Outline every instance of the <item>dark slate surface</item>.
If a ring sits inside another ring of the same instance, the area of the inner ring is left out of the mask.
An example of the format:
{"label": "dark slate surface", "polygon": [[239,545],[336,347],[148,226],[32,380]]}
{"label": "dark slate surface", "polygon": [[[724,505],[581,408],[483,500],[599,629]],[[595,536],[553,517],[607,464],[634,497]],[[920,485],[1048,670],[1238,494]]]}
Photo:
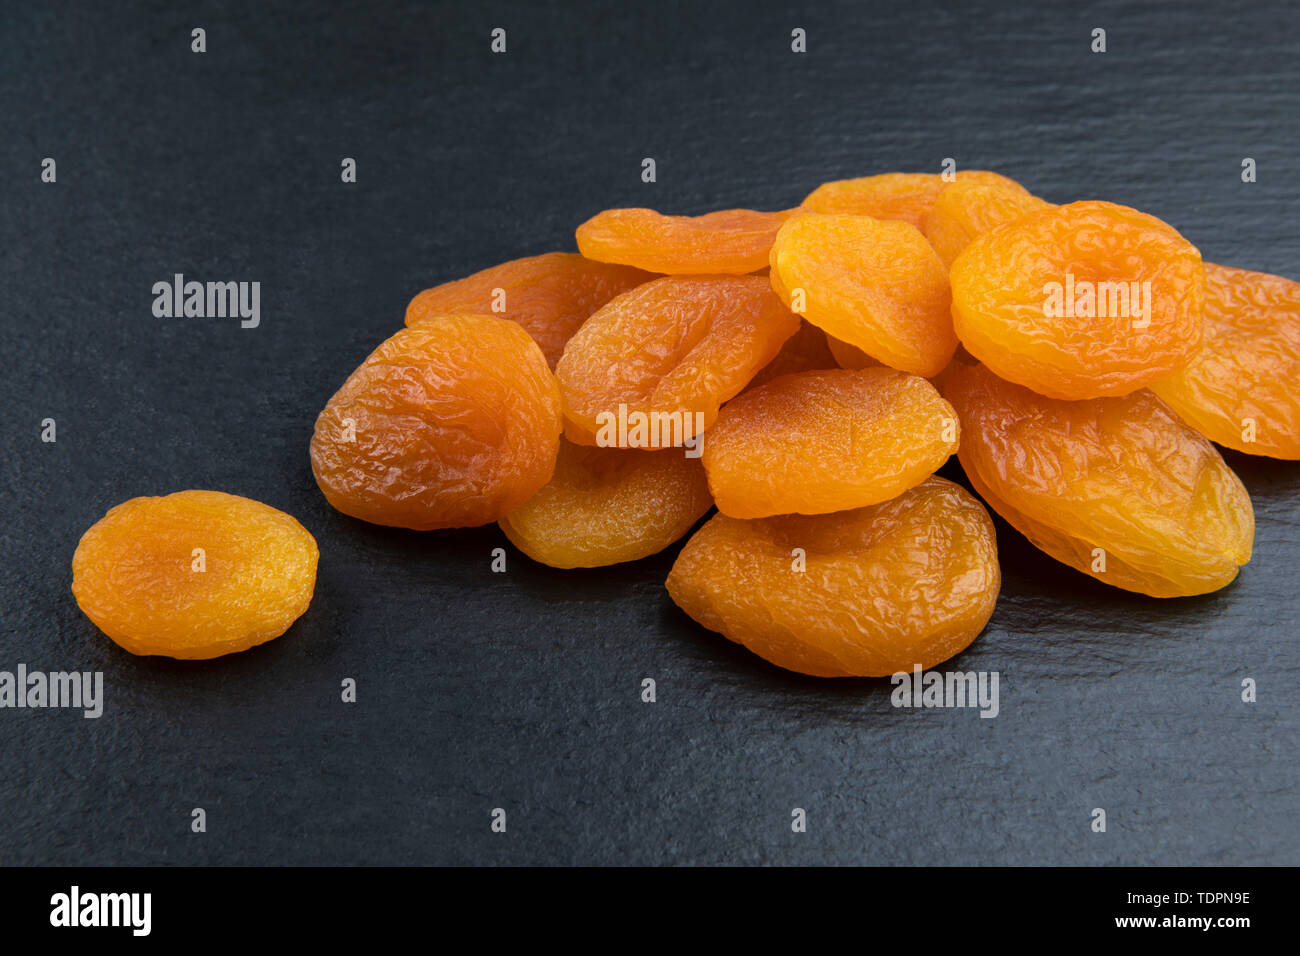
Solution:
{"label": "dark slate surface", "polygon": [[[102,670],[108,690],[103,719],[61,711],[0,711],[0,863],[1300,863],[1296,633],[1300,466],[1229,455],[1253,494],[1259,520],[1255,561],[1220,595],[1163,603],[1110,590],[1047,560],[999,523],[1006,587],[987,633],[949,667],[1001,672],[1001,715],[891,709],[887,681],[816,681],[780,672],[688,621],[661,588],[674,553],[599,572],[552,572],[512,552],[509,574],[489,574],[488,552],[507,543],[496,529],[425,535],[372,528],[332,512],[313,484],[306,449],[317,410],[374,345],[399,327],[405,303],[419,289],[506,259],[572,245],[571,228],[603,206],[650,205],[677,212],[792,206],[822,180],[896,169],[937,169],[942,158],[1008,172],[1051,201],[1107,197],[1172,221],[1212,260],[1300,276],[1300,15],[1280,4],[1107,3],[1017,10],[1007,3],[821,3],[792,11],[655,4],[559,9],[533,3],[303,7],[150,2],[125,11],[10,3],[0,13],[0,319],[3,329],[2,668]],[[260,499],[300,517],[323,552],[315,603],[286,637],[244,655],[199,665],[129,657],[80,615],[68,588],[78,536],[116,502],[191,487],[216,488]],[[172,275],[262,282],[262,324],[153,318],[151,285]],[[492,27],[508,29],[508,54],[488,53]],[[339,183],[343,156],[359,160],[359,183]],[[1109,53],[1089,53],[1091,28],[1107,28]],[[190,53],[191,27],[207,28],[208,53]],[[508,809],[508,833],[489,832],[491,808]],[[1089,832],[1092,807],[1109,811],[1108,833]],[[788,51],[794,26],[808,30],[808,54]],[[57,158],[58,184],[38,181],[44,156]],[[658,183],[640,183],[642,157],[658,159]],[[658,681],[658,704],[639,702],[642,677]],[[1239,702],[1242,678],[1258,680],[1259,703]],[[338,701],[345,676],[359,682],[357,705]],[[190,833],[191,808],[207,809],[208,833]],[[808,833],[790,832],[791,808],[809,811]],[[1240,182],[1242,157],[1258,160],[1258,183]],[[44,417],[58,420],[57,444],[39,442]]]}

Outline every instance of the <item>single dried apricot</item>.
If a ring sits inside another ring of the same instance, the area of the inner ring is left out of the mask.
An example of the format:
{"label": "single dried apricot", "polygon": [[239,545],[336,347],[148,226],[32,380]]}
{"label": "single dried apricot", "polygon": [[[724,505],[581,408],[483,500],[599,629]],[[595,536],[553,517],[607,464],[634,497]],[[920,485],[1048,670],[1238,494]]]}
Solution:
{"label": "single dried apricot", "polygon": [[495,522],[531,497],[552,478],[562,424],[559,390],[539,347],[517,323],[487,315],[449,315],[425,319],[389,338],[372,353],[335,394],[318,417],[311,445],[311,460],[317,483],[331,504],[341,512],[377,524],[422,530],[475,526]]}
{"label": "single dried apricot", "polygon": [[882,366],[879,362],[857,347],[826,334],[827,345],[838,366],[847,369],[859,369]]}
{"label": "single dried apricot", "polygon": [[1009,178],[987,170],[963,170],[956,172],[950,180],[940,174],[896,172],[825,183],[812,192],[802,203],[802,209],[818,213],[863,215],[878,219],[900,220],[922,229],[926,216],[945,187],[955,182],[993,184],[1028,193],[1020,184]]}
{"label": "single dried apricot", "polygon": [[617,295],[655,277],[651,273],[625,266],[596,262],[574,253],[554,252],[510,261],[418,293],[406,308],[405,324],[411,326],[426,318],[455,313],[496,314],[519,323],[540,346],[551,369],[557,363],[569,338],[595,310]]}
{"label": "single dried apricot", "polygon": [[1000,379],[982,365],[955,367],[946,377],[944,393],[962,419],[959,459],[971,483],[990,506],[1045,553],[1105,583],[1160,598],[1207,593],[1226,586],[1251,557],[1254,532],[1253,510],[1246,490],[1210,442],[1187,426],[1153,394],[1145,389],[1126,396],[1076,401],[1055,400]]}
{"label": "single dried apricot", "polygon": [[581,224],[575,233],[579,250],[589,259],[622,264],[653,272],[669,274],[748,274],[767,266],[768,253],[777,230],[789,215],[789,211],[763,212],[746,209],[721,210],[698,216],[669,216],[644,208],[607,209]]}
{"label": "single dried apricot", "polygon": [[720,405],[737,394],[798,330],[799,321],[773,293],[766,278],[745,276],[674,276],[657,279],[617,297],[595,313],[571,339],[556,370],[564,403],[566,436],[577,443],[657,448],[690,443],[714,422]]}
{"label": "single dried apricot", "polygon": [[934,666],[962,651],[979,635],[993,612],[1001,582],[993,524],[979,502],[959,485],[934,477],[887,502],[856,510],[817,516],[790,515],[747,521],[720,514],[708,521],[683,547],[666,582],[671,597],[691,618],[781,667],[814,676],[881,676]]}
{"label": "single dried apricot", "polygon": [[953,319],[957,333],[966,349],[999,376],[1056,399],[1083,399],[1128,394],[1187,365],[1201,345],[1204,270],[1199,252],[1174,229],[1155,217],[1113,203],[1088,201],[1033,212],[999,226],[976,238],[955,260],[951,270]]}
{"label": "single dried apricot", "polygon": [[532,498],[498,522],[511,542],[535,561],[558,568],[596,567],[636,560],[658,552],[682,537],[713,504],[699,458],[689,458],[677,449],[650,451],[582,446],[562,441],[553,479]]}
{"label": "single dried apricot", "polygon": [[836,368],[837,363],[824,332],[806,321],[801,321],[798,331],[784,343],[777,356],[759,371],[749,383],[745,390],[750,391],[783,375],[812,370]]}
{"label": "single dried apricot", "polygon": [[1188,366],[1171,377],[1152,383],[1150,387],[1193,428],[1219,444],[1253,454],[1293,460],[1300,459],[1300,398],[1296,397],[1295,384],[1300,378],[1300,283],[1277,276],[1206,263],[1207,282],[1204,308],[1205,332],[1204,345]]}
{"label": "single dried apricot", "polygon": [[881,367],[853,371],[840,369],[791,374],[741,395],[724,407],[704,441],[703,460],[710,488],[720,511],[735,518],[754,518],[793,513],[816,514],[853,509],[887,500],[926,480],[957,450],[959,433],[955,411],[924,378]]}
{"label": "single dried apricot", "polygon": [[977,237],[997,226],[1031,212],[1051,208],[1051,204],[1027,192],[1017,185],[995,184],[967,180],[951,183],[939,193],[934,205],[925,217],[923,232],[945,265],[950,267],[959,253]]}
{"label": "single dried apricot", "polygon": [[188,659],[208,659],[247,649],[280,636],[305,612],[313,596],[319,552],[311,534],[291,516],[258,501],[214,491],[188,490],[161,497],[135,497],[113,508],[83,535],[74,554],[72,590],[81,609],[102,632],[130,653]]}
{"label": "single dried apricot", "polygon": [[937,374],[948,362],[957,344],[950,313],[951,301],[946,268],[920,232],[909,223],[874,219],[866,216],[805,214],[792,217],[779,231],[771,252],[771,284],[782,300],[833,337],[856,347],[889,367],[925,376]]}

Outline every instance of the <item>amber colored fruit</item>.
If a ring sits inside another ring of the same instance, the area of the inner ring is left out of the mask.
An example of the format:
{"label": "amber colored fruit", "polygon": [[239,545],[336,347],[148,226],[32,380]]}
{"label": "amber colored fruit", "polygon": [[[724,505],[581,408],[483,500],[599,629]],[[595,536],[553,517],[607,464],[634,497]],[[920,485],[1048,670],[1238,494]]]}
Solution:
{"label": "amber colored fruit", "polygon": [[923,227],[926,216],[944,189],[954,182],[992,184],[1027,193],[1023,187],[1010,178],[986,170],[961,170],[949,181],[939,174],[921,173],[890,173],[825,183],[812,192],[802,203],[802,209],[817,213],[862,215],[880,219],[905,221],[919,229]]}
{"label": "amber colored fruit", "polygon": [[450,315],[427,319],[392,336],[371,354],[335,394],[318,417],[311,445],[311,460],[317,483],[337,510],[372,523],[422,530],[483,525],[496,521],[526,501],[552,478],[562,424],[559,390],[539,347],[517,323],[489,315]]}
{"label": "amber colored fruit", "polygon": [[622,264],[658,273],[673,274],[748,274],[764,268],[768,262],[768,253],[777,230],[789,215],[789,211],[763,212],[746,209],[721,210],[698,216],[672,216],[641,208],[605,210],[580,225],[575,233],[579,250],[589,259]]}
{"label": "amber colored fruit", "polygon": [[779,231],[771,252],[771,283],[778,296],[807,319],[833,337],[858,348],[887,366],[923,376],[937,374],[948,362],[957,344],[950,313],[951,299],[946,268],[920,232],[908,223],[851,215],[807,214],[794,215]]}
{"label": "amber colored fruit", "polygon": [[636,560],[658,552],[683,536],[712,505],[701,460],[685,456],[680,448],[655,451],[583,446],[564,441],[561,445],[554,476],[534,497],[500,521],[500,526],[512,543],[535,561],[558,568],[596,567]]}
{"label": "amber colored fruit", "polygon": [[749,383],[744,391],[750,391],[784,375],[805,371],[836,368],[838,364],[824,332],[806,321],[801,321],[798,331],[784,343],[776,357],[760,370]]}
{"label": "amber colored fruit", "polygon": [[956,331],[966,349],[999,376],[1056,399],[1083,399],[1127,394],[1179,370],[1191,360],[1201,344],[1204,269],[1199,252],[1175,230],[1155,217],[1113,203],[1086,201],[1030,213],[978,236],[955,260],[951,269],[953,319]]}
{"label": "amber colored fruit", "polygon": [[426,318],[455,313],[496,314],[519,323],[540,346],[551,369],[555,367],[569,338],[594,311],[615,296],[655,277],[650,273],[629,267],[593,261],[577,254],[557,252],[513,260],[420,292],[407,307],[405,321],[409,327]]}
{"label": "amber colored fruit", "polygon": [[970,365],[979,364],[963,347],[959,346],[949,364],[939,374],[928,379],[935,388],[943,394],[947,378],[956,369]]}
{"label": "amber colored fruit", "polygon": [[852,511],[816,516],[791,515],[747,521],[720,514],[710,520],[684,545],[666,582],[671,598],[692,618],[780,667],[816,676],[882,676],[934,666],[962,651],[979,635],[993,611],[1001,583],[993,525],[980,503],[960,486],[936,477],[884,503]]}
{"label": "amber colored fruit", "polygon": [[[776,357],[783,343],[797,332],[800,321],[774,295],[766,278],[743,276],[673,276],[657,279],[617,297],[595,313],[570,341],[556,370],[564,403],[566,435],[578,443],[658,448],[691,442],[715,420],[720,405],[740,392],[756,373]],[[647,426],[642,432],[635,431],[638,420]]]}
{"label": "amber colored fruit", "polygon": [[993,228],[1031,212],[1052,208],[1051,204],[1028,193],[1019,185],[993,184],[967,180],[953,183],[941,191],[924,221],[923,232],[945,265],[950,267],[957,256],[974,239]]}
{"label": "amber colored fruit", "polygon": [[1295,387],[1300,378],[1300,283],[1277,276],[1206,263],[1207,282],[1204,309],[1204,345],[1188,366],[1170,378],[1151,383],[1151,388],[1192,427],[1215,442],[1247,453],[1291,460],[1300,459],[1300,401]]}
{"label": "amber colored fruit", "polygon": [[881,363],[876,360],[857,347],[826,334],[827,345],[838,366],[847,369],[860,369],[874,367],[881,367]]}
{"label": "amber colored fruit", "polygon": [[818,514],[853,509],[885,501],[926,480],[957,450],[959,435],[956,413],[926,379],[878,366],[857,371],[841,369],[806,372],[785,376],[736,398],[725,407],[704,439],[703,458],[710,488],[720,511],[735,518],[756,518],[782,514]]}
{"label": "amber colored fruit", "polygon": [[311,534],[291,516],[258,501],[221,492],[190,490],[159,497],[135,497],[113,508],[83,535],[74,554],[72,591],[80,608],[103,633],[130,653],[186,659],[209,659],[249,648],[281,636],[307,609],[313,596],[319,551]]}
{"label": "amber colored fruit", "polygon": [[972,485],[997,512],[1045,553],[1103,582],[1160,598],[1206,593],[1227,585],[1250,558],[1254,534],[1253,510],[1246,490],[1210,442],[1186,425],[1148,389],[1125,396],[1071,402],[1051,399],[1000,379],[982,365],[958,367],[947,373],[944,393],[962,419],[959,459]]}

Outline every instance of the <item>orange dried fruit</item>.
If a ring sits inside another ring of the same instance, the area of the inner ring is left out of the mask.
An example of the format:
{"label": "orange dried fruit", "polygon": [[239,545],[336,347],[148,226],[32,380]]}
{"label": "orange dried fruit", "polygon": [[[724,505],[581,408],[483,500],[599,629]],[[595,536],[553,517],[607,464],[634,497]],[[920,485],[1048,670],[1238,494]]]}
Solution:
{"label": "orange dried fruit", "polygon": [[789,211],[764,212],[746,209],[721,210],[698,216],[673,216],[642,208],[607,209],[581,224],[575,233],[579,250],[589,259],[632,266],[652,272],[671,274],[748,274],[764,268],[768,261],[768,253],[777,230],[789,215]]}
{"label": "orange dried fruit", "polygon": [[687,457],[678,449],[650,451],[582,446],[562,441],[553,478],[537,494],[500,521],[501,528],[516,547],[536,561],[557,568],[597,567],[635,560],[657,553],[683,536],[712,505],[700,459]]}
{"label": "orange dried fruit", "polygon": [[828,343],[827,335],[815,326],[805,321],[801,321],[798,331],[784,343],[776,357],[760,370],[745,388],[750,391],[783,375],[799,372],[837,367],[837,362]]}
{"label": "orange dried fruit", "polygon": [[771,252],[771,285],[781,299],[831,336],[856,347],[889,367],[928,377],[940,372],[957,346],[950,310],[951,306],[947,269],[921,233],[909,223],[852,215],[826,215],[809,213],[791,217],[778,233]]}
{"label": "orange dried fruit", "polygon": [[1252,454],[1292,460],[1300,459],[1300,400],[1296,396],[1294,383],[1300,379],[1300,283],[1273,275],[1206,263],[1207,282],[1204,309],[1204,344],[1188,366],[1168,378],[1151,383],[1151,388],[1190,425],[1216,443]]}
{"label": "orange dried fruit", "polygon": [[955,182],[991,184],[1028,193],[1020,184],[1005,176],[987,170],[960,170],[947,180],[942,174],[896,172],[825,183],[812,192],[802,203],[802,208],[815,213],[862,215],[878,219],[906,221],[920,230],[923,226],[926,216],[945,187]]}
{"label": "orange dried fruit", "polygon": [[1154,217],[1113,203],[1088,201],[1033,212],[988,231],[971,242],[951,265],[952,311],[956,331],[966,349],[999,376],[1055,399],[1083,399],[1128,394],[1187,365],[1201,345],[1204,271],[1199,252],[1173,228]]}
{"label": "orange dried fruit", "polygon": [[1001,582],[993,524],[979,502],[959,485],[935,477],[887,502],[851,511],[815,516],[791,515],[747,521],[719,514],[706,523],[683,547],[666,582],[671,598],[692,618],[780,667],[818,677],[883,676],[934,666],[962,651],[979,635],[993,612]]}
{"label": "orange dried fruit", "polygon": [[781,514],[818,514],[854,509],[888,500],[917,485],[936,471],[958,448],[959,432],[955,411],[924,378],[880,367],[854,371],[842,369],[804,372],[785,376],[736,398],[725,407],[703,441],[703,460],[710,488],[720,511],[735,518],[758,518]]}
{"label": "orange dried fruit", "polygon": [[313,596],[318,558],[316,541],[296,519],[261,502],[216,491],[188,490],[161,497],[137,497],[115,506],[83,535],[74,554],[72,591],[80,608],[100,630],[129,653],[187,659],[208,659],[243,650],[279,637],[305,612]]}
{"label": "orange dried fruit", "polygon": [[1209,441],[1188,427],[1150,391],[1142,390],[1126,396],[1074,401],[1053,400],[999,378],[982,365],[954,367],[945,378],[945,394],[962,419],[959,459],[973,487],[995,511],[1045,553],[1103,582],[1160,598],[1206,593],[1226,586],[1251,557],[1254,533],[1253,509],[1245,488]]}
{"label": "orange dried fruit", "polygon": [[799,321],[772,292],[767,279],[746,276],[674,276],[657,279],[617,297],[595,313],[571,339],[556,370],[564,405],[566,436],[579,443],[655,448],[691,443],[714,422],[721,404],[734,396],[777,355],[783,343],[798,331]]}
{"label": "orange dried fruit", "polygon": [[557,363],[569,338],[595,310],[617,295],[655,277],[650,273],[626,266],[596,262],[574,253],[555,252],[513,260],[420,292],[408,305],[404,324],[411,326],[426,318],[450,314],[497,314],[520,324],[540,346],[551,369]]}
{"label": "orange dried fruit", "polygon": [[425,319],[384,341],[331,398],[318,418],[310,448],[315,479],[332,506],[346,514],[377,524],[422,530],[483,525],[497,521],[531,497],[552,478],[562,424],[558,387],[539,347],[516,322],[485,315],[449,315]]}
{"label": "orange dried fruit", "polygon": [[847,369],[859,369],[882,366],[879,362],[857,347],[826,334],[827,345],[838,366]]}
{"label": "orange dried fruit", "polygon": [[1052,208],[1051,204],[1027,192],[1017,185],[995,184],[968,180],[951,183],[939,193],[934,205],[925,217],[923,232],[945,265],[950,267],[958,254],[977,237],[997,226],[1031,212]]}

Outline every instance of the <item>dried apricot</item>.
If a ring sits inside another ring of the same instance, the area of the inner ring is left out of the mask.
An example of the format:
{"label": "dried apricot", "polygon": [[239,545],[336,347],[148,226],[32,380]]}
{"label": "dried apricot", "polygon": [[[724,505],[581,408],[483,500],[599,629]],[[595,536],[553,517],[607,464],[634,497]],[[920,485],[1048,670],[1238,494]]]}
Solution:
{"label": "dried apricot", "polygon": [[1033,212],[994,228],[975,239],[954,261],[951,271],[953,317],[956,331],[966,349],[999,376],[1056,399],[1084,399],[1127,394],[1179,370],[1191,360],[1201,344],[1204,271],[1199,251],[1171,227],[1154,217],[1114,203],[1087,201]]}
{"label": "dried apricot", "polygon": [[924,378],[877,366],[857,371],[839,369],[792,374],[745,393],[726,405],[704,441],[703,460],[712,493],[721,512],[736,518],[755,518],[791,513],[816,514],[853,509],[887,500],[918,484],[936,471],[957,449],[959,435],[955,411]]}
{"label": "dried apricot", "polygon": [[649,282],[616,298],[596,312],[571,339],[556,370],[564,405],[566,436],[579,443],[654,448],[692,443],[714,421],[720,405],[737,394],[779,351],[783,343],[798,331],[799,321],[772,292],[767,279],[745,276],[668,276]]}
{"label": "dried apricot", "polygon": [[1300,400],[1296,397],[1295,382],[1300,379],[1300,283],[1277,276],[1206,263],[1207,282],[1204,309],[1204,345],[1188,366],[1171,377],[1151,383],[1151,389],[1195,429],[1219,444],[1253,454],[1293,460],[1300,459]]}
{"label": "dried apricot", "polygon": [[989,184],[1026,192],[1020,184],[1007,177],[986,170],[961,170],[946,180],[942,174],[896,172],[825,183],[812,192],[802,203],[802,209],[817,213],[863,215],[878,219],[906,221],[920,230],[923,226],[926,216],[945,187],[955,182]]}
{"label": "dried apricot", "polygon": [[826,334],[827,345],[838,366],[847,369],[860,369],[874,367],[881,367],[880,363],[855,346]]}
{"label": "dried apricot", "polygon": [[978,636],[992,614],[1001,583],[993,525],[980,503],[959,485],[935,477],[887,502],[851,511],[815,516],[791,515],[747,521],[720,514],[708,521],[683,547],[666,582],[671,597],[691,618],[781,667],[816,676],[881,676],[933,666],[962,651]]}
{"label": "dried apricot", "polygon": [[851,215],[825,215],[809,213],[791,217],[778,233],[771,252],[771,285],[781,299],[830,336],[857,347],[889,367],[925,376],[936,374],[946,365],[957,345],[950,312],[951,300],[946,268],[920,232],[908,223]]}
{"label": "dried apricot", "polygon": [[977,237],[997,226],[1031,212],[1051,208],[1051,204],[1026,192],[1023,187],[966,180],[952,183],[942,190],[925,218],[923,232],[945,265],[950,267],[959,253]]}
{"label": "dried apricot", "polygon": [[746,209],[721,210],[698,216],[672,216],[641,208],[605,210],[580,225],[576,232],[578,248],[586,258],[667,274],[748,274],[764,268],[768,262],[768,253],[777,230],[789,215],[789,211],[763,212]]}
{"label": "dried apricot", "polygon": [[806,321],[801,321],[798,331],[786,341],[775,358],[762,368],[748,384],[745,391],[750,391],[783,375],[804,371],[835,368],[837,363],[824,332]]}
{"label": "dried apricot", "polygon": [[74,554],[72,591],[80,608],[101,631],[131,654],[204,660],[243,650],[281,636],[306,610],[313,596],[319,551],[312,536],[291,516],[255,500],[214,491],[188,490],[161,497],[138,497],[115,506],[83,535]]}
{"label": "dried apricot", "polygon": [[558,568],[595,567],[636,560],[658,552],[682,537],[712,504],[700,459],[687,457],[678,449],[650,451],[582,446],[562,441],[553,479],[532,498],[500,521],[500,526],[512,543],[535,561]]}
{"label": "dried apricot", "polygon": [[1210,442],[1187,426],[1150,391],[1142,390],[1125,396],[1076,401],[1055,400],[1000,379],[982,365],[953,368],[946,377],[944,393],[963,421],[959,459],[973,487],[991,507],[1046,554],[1106,583],[1159,598],[1214,592],[1232,581],[1251,555],[1254,532],[1253,510],[1246,490]]}
{"label": "dried apricot", "polygon": [[422,530],[483,525],[496,521],[526,501],[552,478],[562,424],[559,390],[540,349],[519,324],[487,315],[449,315],[429,318],[400,331],[378,347],[333,396],[317,419],[310,456],[318,485],[335,509],[372,523]]}
{"label": "dried apricot", "polygon": [[593,261],[577,254],[557,252],[513,260],[418,293],[406,308],[405,324],[411,326],[425,318],[455,313],[496,314],[519,323],[540,346],[549,366],[554,369],[569,338],[594,311],[615,296],[655,277],[650,273],[631,267]]}

